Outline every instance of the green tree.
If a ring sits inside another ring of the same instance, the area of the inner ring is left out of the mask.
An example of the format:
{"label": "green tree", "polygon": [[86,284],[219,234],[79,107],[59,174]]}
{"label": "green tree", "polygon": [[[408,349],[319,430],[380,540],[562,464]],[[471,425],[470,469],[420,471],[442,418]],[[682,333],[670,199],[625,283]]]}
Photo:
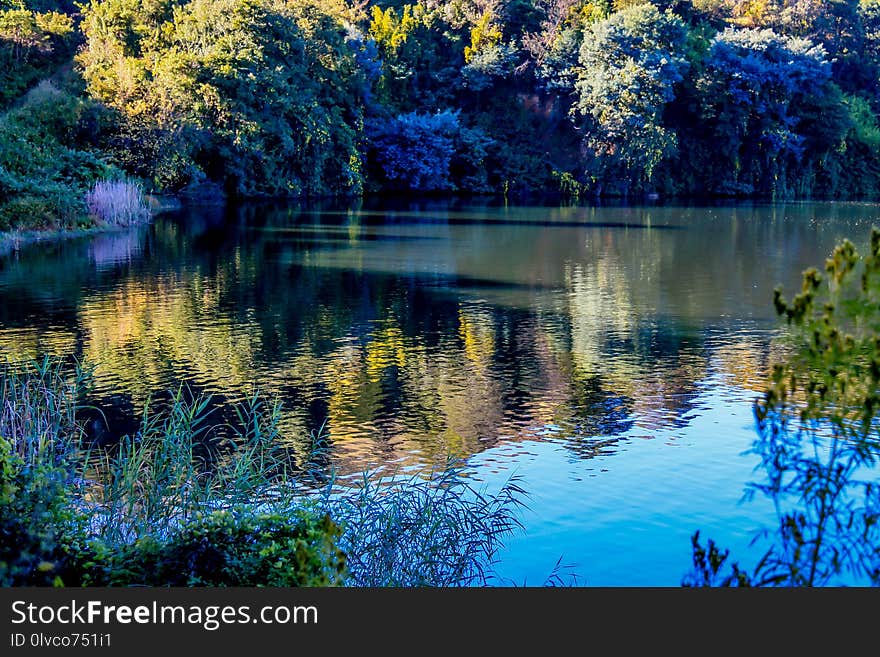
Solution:
{"label": "green tree", "polygon": [[583,131],[588,173],[599,188],[617,186],[625,195],[629,190],[650,185],[655,170],[662,160],[673,153],[676,146],[676,134],[663,124],[663,109],[674,96],[675,85],[683,79],[688,64],[682,55],[687,40],[687,30],[682,21],[670,13],[662,13],[650,4],[642,4],[614,14],[608,19],[595,23],[585,35],[579,58],[580,70],[575,87],[579,98],[573,109],[574,118]]}
{"label": "green tree", "polygon": [[204,178],[223,185],[230,193],[242,195],[276,195],[359,194],[362,182],[359,142],[364,90],[363,76],[341,15],[321,4],[286,0],[196,0],[183,4],[162,0],[144,4],[130,0],[95,0],[84,9],[83,31],[88,41],[78,58],[91,93],[122,113],[129,141],[143,141],[137,152],[156,157],[148,164],[155,186],[173,189]]}
{"label": "green tree", "polygon": [[72,18],[56,11],[38,12],[27,8],[22,4],[0,10],[0,108],[18,97],[39,78],[49,72],[68,56],[74,39]]}
{"label": "green tree", "polygon": [[700,148],[709,156],[703,168],[705,184],[710,191],[722,194],[754,194],[789,198],[796,193],[797,181],[820,155],[840,144],[848,125],[839,90],[831,83],[831,71],[824,48],[805,39],[780,35],[771,30],[739,30],[728,28],[714,38],[696,85],[701,108],[700,119],[705,131]]}

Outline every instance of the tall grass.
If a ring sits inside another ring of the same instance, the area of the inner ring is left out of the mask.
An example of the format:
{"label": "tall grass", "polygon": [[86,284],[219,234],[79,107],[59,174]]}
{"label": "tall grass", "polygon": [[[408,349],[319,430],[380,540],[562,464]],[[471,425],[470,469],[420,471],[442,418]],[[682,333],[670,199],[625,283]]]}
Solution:
{"label": "tall grass", "polygon": [[[217,511],[228,509],[243,518],[269,513],[288,518],[305,512],[328,517],[343,530],[338,545],[346,554],[347,572],[343,583],[353,586],[438,586],[483,585],[492,582],[495,559],[505,537],[520,527],[517,515],[525,494],[514,479],[493,496],[475,489],[453,464],[434,476],[385,477],[375,481],[366,473],[358,486],[343,486],[316,463],[326,461],[326,455],[315,449],[308,463],[297,462],[282,441],[278,431],[280,406],[254,394],[234,406],[234,423],[223,423],[211,399],[180,387],[162,407],[147,405],[142,409],[138,430],[107,448],[90,447],[77,417],[88,376],[78,369],[70,376],[62,365],[46,360],[18,368],[6,367],[0,370],[2,401],[0,440],[9,442],[18,454],[59,454],[70,471],[68,486],[70,505],[86,518],[84,540],[98,540],[110,549],[136,545],[145,539],[163,542]],[[313,446],[322,442],[319,436],[312,436]]]}
{"label": "tall grass", "polygon": [[494,580],[493,567],[505,537],[521,527],[517,514],[526,495],[514,477],[495,495],[488,495],[472,486],[459,468],[450,465],[436,476],[427,479],[418,475],[380,479],[376,481],[365,475],[360,486],[327,497],[325,511],[344,528],[340,546],[347,555],[348,585],[369,587],[456,586],[487,585]]}
{"label": "tall grass", "polygon": [[71,372],[61,361],[45,359],[17,365],[8,362],[0,364],[0,437],[9,441],[12,452],[30,466],[34,466],[42,462],[62,460],[79,445],[83,430],[77,420],[77,413],[82,393],[88,381],[88,372],[78,367]]}
{"label": "tall grass", "polygon": [[139,430],[133,435],[123,436],[115,446],[91,459],[93,489],[89,497],[93,500],[93,529],[102,539],[112,542],[129,542],[145,536],[166,536],[205,512],[245,505],[264,510],[296,506],[293,502],[301,494],[294,484],[301,472],[280,444],[278,430],[279,405],[268,403],[256,394],[233,406],[238,422],[229,426],[211,419],[216,412],[208,396],[190,394],[187,388],[179,387],[164,408],[156,411],[148,405],[143,408]]}
{"label": "tall grass", "polygon": [[107,225],[122,226],[129,226],[144,220],[150,216],[151,212],[140,187],[131,181],[121,180],[115,181],[103,180],[95,183],[87,193],[85,199],[89,214],[93,216],[100,222]]}

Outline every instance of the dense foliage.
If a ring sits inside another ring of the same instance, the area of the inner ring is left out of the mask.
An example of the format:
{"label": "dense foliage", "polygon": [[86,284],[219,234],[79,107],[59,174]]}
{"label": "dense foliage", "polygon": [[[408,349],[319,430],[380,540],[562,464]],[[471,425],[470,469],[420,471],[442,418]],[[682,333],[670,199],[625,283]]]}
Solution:
{"label": "dense foliage", "polygon": [[95,181],[123,177],[122,173],[97,146],[105,110],[96,103],[61,90],[48,81],[29,91],[16,107],[0,117],[0,231],[20,227],[55,227],[72,228],[90,224],[85,194]]}
{"label": "dense foliage", "polygon": [[149,537],[123,547],[99,565],[104,567],[90,583],[117,585],[178,586],[333,586],[342,584],[345,570],[345,556],[336,545],[341,533],[340,527],[326,515],[321,516],[301,510],[289,514],[260,512],[247,508],[230,511],[219,511],[200,516],[163,540]]}
{"label": "dense foliage", "polygon": [[676,150],[675,132],[663,125],[663,113],[667,103],[674,98],[674,86],[682,81],[688,63],[681,54],[686,44],[687,32],[681,20],[670,14],[661,14],[652,4],[643,4],[593,24],[584,36],[579,59],[581,70],[574,85],[578,99],[574,106],[575,116],[584,116],[585,151],[590,157],[591,180],[595,185],[618,184],[624,191],[651,183],[654,171],[661,162]]}
{"label": "dense foliage", "polygon": [[[71,140],[70,126],[48,126],[0,144],[0,183],[9,205],[0,209],[0,229],[43,224],[43,217],[66,212],[82,215],[82,203],[55,203],[52,190],[60,183],[71,198],[82,199],[84,188],[61,180],[77,176],[88,185],[109,175],[99,165],[134,178],[149,191],[204,195],[263,196],[358,195],[366,191],[511,193],[556,191],[603,195],[664,194],[769,197],[876,197],[880,192],[880,0],[490,0],[349,2],[345,0],[93,0],[83,5],[45,0],[2,0],[0,16],[0,107],[7,110],[0,123],[12,126],[37,108],[25,93],[43,80],[84,108],[94,125]],[[19,170],[6,150],[37,150],[45,161],[38,170]],[[54,141],[48,151],[37,143],[44,138]]]}
{"label": "dense foliage", "polygon": [[71,10],[72,4],[65,7],[59,6],[53,9],[39,5],[52,5],[61,3],[29,3],[6,0],[0,4],[0,75],[0,108],[19,96],[32,84],[51,73],[62,63],[70,58],[75,43],[73,18],[64,9]]}
{"label": "dense foliage", "polygon": [[77,540],[83,521],[71,508],[67,485],[67,473],[51,454],[43,454],[41,458],[34,459],[14,451],[12,442],[0,437],[0,586],[21,585],[50,585],[79,580],[85,563],[92,557],[87,548]]}
{"label": "dense foliage", "polygon": [[97,0],[86,7],[81,28],[87,42],[77,58],[91,94],[119,112],[123,130],[112,147],[125,165],[161,188],[175,190],[206,178],[237,194],[284,194],[359,193],[362,184],[359,140],[363,99],[369,81],[355,58],[361,42],[349,38],[343,20],[345,9],[298,1],[197,0],[187,3],[170,1],[145,4],[129,0]]}

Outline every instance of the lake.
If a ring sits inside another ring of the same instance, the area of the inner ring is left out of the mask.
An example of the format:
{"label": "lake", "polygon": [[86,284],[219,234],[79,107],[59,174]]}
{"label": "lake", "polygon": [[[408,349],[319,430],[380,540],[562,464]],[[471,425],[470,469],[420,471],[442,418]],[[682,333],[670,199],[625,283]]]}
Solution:
{"label": "lake", "polygon": [[365,201],[359,204],[207,206],[161,215],[150,226],[26,248],[0,260],[0,352],[13,360],[45,353],[78,357],[96,366],[92,404],[102,412],[90,424],[97,436],[126,433],[143,402],[184,382],[223,401],[240,399],[255,389],[284,401],[282,428],[291,449],[306,453],[309,433],[324,431],[331,449],[332,466],[344,476],[379,467],[391,472],[441,467],[449,456],[465,459],[471,478],[492,490],[515,474],[530,494],[522,532],[509,539],[498,568],[504,583],[541,585],[560,557],[586,586],[677,586],[691,563],[690,535],[699,528],[748,565],[756,552],[748,547],[755,530],[774,521],[770,508],[763,500],[740,503],[758,458],[745,453],[756,436],[751,408],[780,349],[771,290],[781,283],[790,297],[806,267],[820,266],[837,241],[847,236],[862,248],[880,217],[880,205],[804,203],[783,205],[517,206],[499,202],[429,200]]}

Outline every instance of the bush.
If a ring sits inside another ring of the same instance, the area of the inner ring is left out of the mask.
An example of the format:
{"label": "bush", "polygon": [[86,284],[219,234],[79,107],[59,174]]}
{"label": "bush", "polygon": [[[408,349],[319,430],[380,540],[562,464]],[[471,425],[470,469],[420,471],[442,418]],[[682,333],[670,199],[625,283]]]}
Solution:
{"label": "bush", "polygon": [[[144,409],[139,431],[109,448],[88,450],[75,414],[88,376],[79,371],[69,380],[62,365],[47,360],[18,369],[0,369],[0,449],[0,582],[7,585],[296,586],[458,586],[490,583],[495,558],[505,536],[519,526],[516,514],[523,493],[513,481],[494,496],[473,489],[457,469],[448,467],[436,478],[366,480],[360,488],[336,488],[332,482],[317,490],[310,466],[290,460],[293,454],[281,447],[277,427],[279,408],[255,395],[234,407],[238,421],[229,426],[210,421],[210,401],[178,389],[163,410]],[[222,429],[226,439],[215,440]]]}
{"label": "bush", "polygon": [[[253,397],[241,407],[240,447],[209,466],[195,457],[193,441],[202,434],[206,405],[199,399],[187,403],[180,395],[167,412],[146,413],[138,441],[124,441],[118,458],[95,459],[87,448],[76,415],[89,375],[77,367],[71,377],[61,362],[45,359],[41,362],[0,368],[0,585],[241,585],[320,586],[337,584],[344,574],[344,556],[336,546],[341,530],[332,520],[284,497],[268,500],[261,488],[289,478],[274,450],[276,408]],[[238,501],[229,511],[212,511],[225,500]]]}
{"label": "bush", "polygon": [[22,458],[13,452],[11,441],[0,436],[0,586],[23,586],[60,584],[70,579],[71,546],[67,529],[72,519],[66,487],[66,471],[46,463],[27,465]]}
{"label": "bush", "polygon": [[90,224],[83,195],[96,180],[120,177],[120,172],[92,150],[84,136],[89,124],[94,122],[94,104],[74,97],[46,82],[29,91],[22,104],[0,118],[0,230],[73,228]]}
{"label": "bush", "polygon": [[479,130],[465,128],[460,124],[458,112],[448,110],[434,114],[410,113],[387,119],[374,119],[367,127],[367,133],[371,141],[369,156],[374,180],[386,188],[419,192],[430,192],[461,189],[469,191],[484,191],[485,183],[484,159],[490,140]]}
{"label": "bush", "polygon": [[0,232],[18,229],[30,229],[71,228],[79,225],[84,227],[88,223],[84,213],[82,200],[69,190],[50,185],[40,194],[26,194],[11,198],[0,206]]}
{"label": "bush", "polygon": [[340,584],[345,574],[345,556],[337,546],[341,530],[329,517],[298,509],[289,514],[276,512],[255,512],[247,507],[235,510],[210,513],[187,524],[164,541],[149,536],[121,549],[107,564],[107,584],[114,585],[184,586],[331,586]]}
{"label": "bush", "polygon": [[168,536],[145,536],[131,544],[95,541],[86,516],[80,509],[66,469],[45,459],[30,465],[13,451],[11,441],[0,437],[0,586],[124,585],[179,586],[331,586],[339,584],[345,574],[345,557],[337,545],[341,530],[330,518],[301,508],[288,513],[257,512],[248,508],[210,513],[189,522]]}

